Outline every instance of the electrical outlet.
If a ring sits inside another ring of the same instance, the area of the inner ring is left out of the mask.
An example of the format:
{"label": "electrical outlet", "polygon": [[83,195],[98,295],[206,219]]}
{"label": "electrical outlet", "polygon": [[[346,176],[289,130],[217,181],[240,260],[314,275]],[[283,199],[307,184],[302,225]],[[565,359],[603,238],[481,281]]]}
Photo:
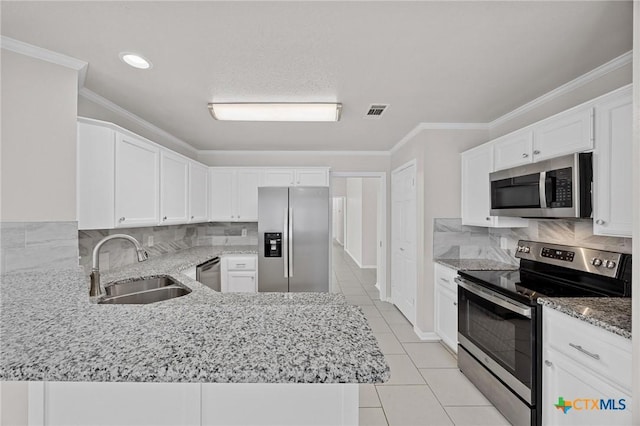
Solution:
{"label": "electrical outlet", "polygon": [[147,246],[149,247],[153,247],[154,243],[154,238],[151,234],[149,237],[148,235]]}
{"label": "electrical outlet", "polygon": [[247,235],[247,230],[246,228],[242,228],[241,236],[244,237],[248,236]]}

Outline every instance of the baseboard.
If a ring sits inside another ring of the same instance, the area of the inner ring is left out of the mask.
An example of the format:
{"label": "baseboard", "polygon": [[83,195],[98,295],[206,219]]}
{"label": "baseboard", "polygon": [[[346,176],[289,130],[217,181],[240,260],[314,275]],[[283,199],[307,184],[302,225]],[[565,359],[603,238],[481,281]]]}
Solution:
{"label": "baseboard", "polygon": [[418,328],[418,326],[414,326],[414,331],[419,338],[423,341],[430,342],[437,342],[441,341],[441,339],[436,332],[425,332]]}
{"label": "baseboard", "polygon": [[349,255],[349,256],[359,268],[362,268],[362,264],[355,258],[345,246],[344,249],[345,253]]}

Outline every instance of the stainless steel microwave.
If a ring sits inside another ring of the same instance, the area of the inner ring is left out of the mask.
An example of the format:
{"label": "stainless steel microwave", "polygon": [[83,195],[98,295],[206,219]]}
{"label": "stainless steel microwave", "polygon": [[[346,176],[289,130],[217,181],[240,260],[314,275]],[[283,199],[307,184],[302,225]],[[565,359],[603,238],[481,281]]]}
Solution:
{"label": "stainless steel microwave", "polygon": [[508,216],[538,218],[590,218],[592,213],[592,182],[593,178],[591,153],[579,153],[490,173],[491,216]]}

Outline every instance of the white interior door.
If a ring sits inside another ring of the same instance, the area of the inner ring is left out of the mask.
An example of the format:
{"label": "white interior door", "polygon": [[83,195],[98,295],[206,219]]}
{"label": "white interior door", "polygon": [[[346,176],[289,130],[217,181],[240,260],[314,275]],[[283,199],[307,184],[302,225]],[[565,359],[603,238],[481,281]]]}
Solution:
{"label": "white interior door", "polygon": [[392,174],[392,186],[391,190],[392,206],[392,236],[391,295],[392,301],[411,323],[415,325],[415,306],[417,279],[416,231],[417,227],[415,176],[416,169],[415,164],[412,163],[395,170]]}
{"label": "white interior door", "polygon": [[344,245],[344,197],[333,197],[333,237],[340,245]]}

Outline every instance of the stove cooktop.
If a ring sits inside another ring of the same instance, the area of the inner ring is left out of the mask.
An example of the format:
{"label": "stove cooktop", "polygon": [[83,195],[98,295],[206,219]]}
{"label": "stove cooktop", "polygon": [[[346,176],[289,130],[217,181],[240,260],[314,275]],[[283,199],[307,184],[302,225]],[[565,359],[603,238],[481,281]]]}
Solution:
{"label": "stove cooktop", "polygon": [[536,305],[538,297],[605,297],[609,295],[587,289],[574,286],[569,283],[561,281],[555,278],[520,270],[516,271],[502,270],[495,270],[493,271],[459,271],[460,276],[468,280],[510,297],[523,303],[531,305]]}

